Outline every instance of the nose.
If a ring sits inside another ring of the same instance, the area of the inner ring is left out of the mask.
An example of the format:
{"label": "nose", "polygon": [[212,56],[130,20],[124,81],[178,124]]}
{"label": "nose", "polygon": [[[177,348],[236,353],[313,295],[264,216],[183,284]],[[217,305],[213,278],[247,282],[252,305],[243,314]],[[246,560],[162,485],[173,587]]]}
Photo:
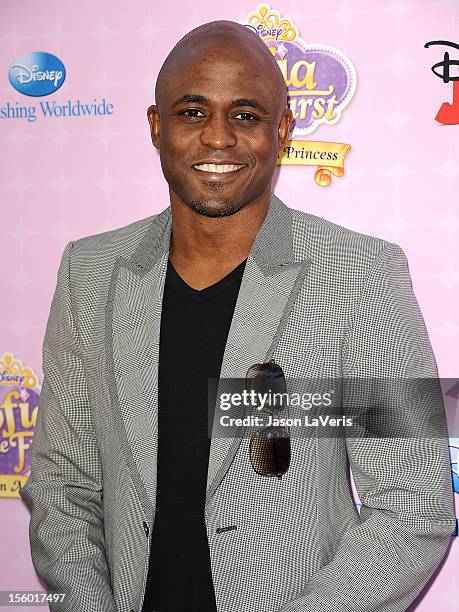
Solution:
{"label": "nose", "polygon": [[233,127],[226,116],[216,115],[209,118],[202,130],[200,138],[202,144],[215,149],[224,149],[229,146],[235,146],[237,143],[237,139]]}

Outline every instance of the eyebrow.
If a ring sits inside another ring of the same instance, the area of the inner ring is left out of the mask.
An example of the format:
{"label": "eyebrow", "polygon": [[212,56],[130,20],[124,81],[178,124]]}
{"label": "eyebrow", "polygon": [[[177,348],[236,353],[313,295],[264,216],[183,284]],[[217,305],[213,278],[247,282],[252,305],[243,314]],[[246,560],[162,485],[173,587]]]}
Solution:
{"label": "eyebrow", "polygon": [[[233,100],[231,104],[232,107],[240,107],[242,106],[254,108],[265,114],[269,114],[266,108],[254,98],[238,98],[240,99]],[[186,94],[177,100],[173,103],[172,108],[182,103],[194,103],[206,105],[210,105],[210,101],[205,97],[201,95],[190,94]]]}

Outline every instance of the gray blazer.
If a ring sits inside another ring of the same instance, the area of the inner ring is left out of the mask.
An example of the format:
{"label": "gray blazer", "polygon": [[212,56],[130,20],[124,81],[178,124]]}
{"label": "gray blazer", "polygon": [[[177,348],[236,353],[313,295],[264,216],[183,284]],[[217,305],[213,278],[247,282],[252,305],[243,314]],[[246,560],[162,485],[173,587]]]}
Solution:
{"label": "gray blazer", "polygon": [[[171,228],[170,206],[162,212],[119,229],[69,242],[63,252],[43,346],[44,378],[33,447],[31,476],[20,494],[31,511],[30,534],[33,565],[50,590],[67,594],[62,604],[51,604],[51,610],[82,612],[141,611],[147,575],[156,490],[158,353],[161,307]],[[211,437],[205,517],[218,612],[403,612],[416,597],[445,555],[455,524],[447,437],[417,440],[380,438],[292,439],[291,467],[282,479],[258,476],[250,465],[247,438],[235,433],[233,437]],[[347,377],[437,377],[437,369],[421,314],[412,289],[405,255],[397,245],[343,228],[318,217],[291,209],[271,194],[269,210],[249,254],[226,345],[221,377],[244,377],[250,365],[274,356],[288,377],[336,376]],[[352,498],[349,464],[363,505],[359,515]]]}

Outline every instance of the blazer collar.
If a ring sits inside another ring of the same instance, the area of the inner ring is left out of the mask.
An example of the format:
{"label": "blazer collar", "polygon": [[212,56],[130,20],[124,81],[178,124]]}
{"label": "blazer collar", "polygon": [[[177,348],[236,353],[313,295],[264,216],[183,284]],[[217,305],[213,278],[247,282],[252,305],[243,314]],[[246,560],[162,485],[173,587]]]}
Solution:
{"label": "blazer collar", "polygon": [[[253,258],[266,275],[273,273],[273,269],[295,262],[292,233],[292,210],[271,192],[267,214],[254,240],[249,256]],[[150,270],[164,253],[169,250],[172,222],[171,206],[169,206],[163,211],[154,217],[145,235],[131,257],[131,261],[140,274],[144,273]]]}

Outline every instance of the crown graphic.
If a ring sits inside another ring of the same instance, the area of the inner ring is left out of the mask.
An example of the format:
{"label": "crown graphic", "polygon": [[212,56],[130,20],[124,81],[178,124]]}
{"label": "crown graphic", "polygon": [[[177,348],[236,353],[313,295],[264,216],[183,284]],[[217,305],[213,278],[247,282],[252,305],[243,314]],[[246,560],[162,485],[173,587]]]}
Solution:
{"label": "crown graphic", "polygon": [[248,15],[246,23],[251,26],[257,31],[259,36],[264,40],[273,38],[271,31],[272,29],[282,30],[281,34],[277,36],[277,40],[288,41],[293,41],[298,35],[298,31],[295,25],[287,18],[281,18],[280,14],[277,10],[270,9],[269,5],[262,4],[257,7],[257,11],[253,12]]}
{"label": "crown graphic", "polygon": [[13,358],[13,355],[9,353],[5,353],[0,359],[0,373],[2,373],[2,377],[0,380],[0,384],[8,384],[6,385],[14,384],[18,378],[24,378],[20,386],[32,388],[36,387],[38,382],[38,378],[31,368],[23,366],[23,364],[21,360],[17,358]]}

